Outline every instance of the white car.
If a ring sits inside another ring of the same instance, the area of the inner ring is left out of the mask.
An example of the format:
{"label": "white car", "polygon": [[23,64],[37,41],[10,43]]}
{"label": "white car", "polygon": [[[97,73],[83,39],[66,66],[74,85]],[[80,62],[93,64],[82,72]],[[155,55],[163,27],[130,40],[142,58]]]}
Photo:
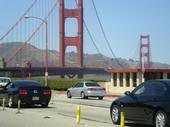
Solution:
{"label": "white car", "polygon": [[3,87],[7,85],[7,83],[11,82],[11,79],[8,77],[0,77],[0,87]]}
{"label": "white car", "polygon": [[98,97],[101,101],[106,94],[105,88],[103,88],[95,82],[81,82],[79,83],[78,83],[67,90],[67,96],[68,98],[75,97],[82,97],[80,98],[85,99],[89,97]]}

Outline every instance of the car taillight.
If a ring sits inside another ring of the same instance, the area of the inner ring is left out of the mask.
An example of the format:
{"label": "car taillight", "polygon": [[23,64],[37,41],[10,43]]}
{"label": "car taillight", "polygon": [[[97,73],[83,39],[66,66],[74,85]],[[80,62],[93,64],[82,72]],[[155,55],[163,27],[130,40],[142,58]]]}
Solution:
{"label": "car taillight", "polygon": [[51,91],[49,90],[44,90],[43,93],[45,95],[47,95],[51,94]]}
{"label": "car taillight", "polygon": [[27,90],[19,90],[19,95],[27,95],[28,94]]}
{"label": "car taillight", "polygon": [[98,89],[95,88],[87,88],[87,90],[94,91]]}
{"label": "car taillight", "polygon": [[105,91],[105,88],[101,88],[101,90]]}

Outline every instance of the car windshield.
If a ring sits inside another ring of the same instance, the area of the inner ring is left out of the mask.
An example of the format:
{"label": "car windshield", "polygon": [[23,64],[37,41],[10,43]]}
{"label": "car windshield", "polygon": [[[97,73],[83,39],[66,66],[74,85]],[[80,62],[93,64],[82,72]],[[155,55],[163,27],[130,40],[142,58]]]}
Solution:
{"label": "car windshield", "polygon": [[99,87],[101,86],[96,83],[86,83],[86,86],[89,87]]}

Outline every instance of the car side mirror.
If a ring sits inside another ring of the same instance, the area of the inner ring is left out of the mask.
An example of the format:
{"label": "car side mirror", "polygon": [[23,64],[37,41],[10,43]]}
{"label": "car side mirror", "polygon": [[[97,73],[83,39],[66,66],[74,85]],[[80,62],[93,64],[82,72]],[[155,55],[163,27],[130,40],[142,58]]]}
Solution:
{"label": "car side mirror", "polygon": [[130,91],[126,91],[124,94],[127,96],[131,96],[131,92]]}

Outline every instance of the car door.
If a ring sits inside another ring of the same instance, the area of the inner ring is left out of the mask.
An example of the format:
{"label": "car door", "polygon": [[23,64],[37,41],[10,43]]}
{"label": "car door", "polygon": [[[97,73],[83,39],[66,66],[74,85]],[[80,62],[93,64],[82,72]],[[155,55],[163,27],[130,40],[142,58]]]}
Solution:
{"label": "car door", "polygon": [[4,88],[0,87],[0,104],[2,101]]}
{"label": "car door", "polygon": [[145,100],[148,100],[144,102],[144,111],[143,109],[144,115],[142,115],[146,118],[152,118],[152,116],[154,112],[155,107],[159,106],[161,102],[162,102],[166,99],[165,97],[167,93],[168,88],[167,87],[164,83],[158,81],[154,81],[150,83],[150,85],[147,95],[147,99]]}
{"label": "car door", "polygon": [[81,92],[82,92],[84,87],[84,83],[80,83],[78,89],[77,88],[77,93],[78,95],[77,96],[81,97]]}
{"label": "car door", "polygon": [[5,91],[4,91],[8,97],[8,95],[11,95],[16,94],[17,93],[17,89],[13,83],[11,81],[6,87]]}
{"label": "car door", "polygon": [[78,83],[74,85],[70,90],[72,96],[75,97],[76,96],[76,92],[77,86],[80,84]]}
{"label": "car door", "polygon": [[85,83],[78,83],[80,84],[76,85],[75,90],[75,95],[76,97],[80,97],[81,96],[81,92],[83,88],[84,84]]}
{"label": "car door", "polygon": [[148,81],[144,83],[143,84],[143,85],[139,90],[134,93],[135,95],[136,100],[135,102],[135,106],[134,110],[136,111],[133,111],[137,113],[134,115],[134,119],[138,121],[145,121],[150,117],[145,113],[145,109],[147,105],[147,103],[151,102],[150,101],[150,97],[149,99],[148,96],[149,92],[150,84],[152,82]]}
{"label": "car door", "polygon": [[2,99],[5,97],[7,99],[9,88],[12,88],[10,87],[14,85],[12,83],[8,83],[5,87],[1,88],[0,89],[0,100],[2,103]]}
{"label": "car door", "polygon": [[144,82],[146,83],[143,83],[134,89],[131,94],[127,97],[125,101],[124,101],[125,103],[121,105],[122,109],[125,113],[125,115],[126,119],[131,120],[142,121],[141,116],[143,114],[142,110],[143,112],[143,104],[142,104],[145,99],[147,98],[146,95],[148,89],[147,85],[148,87],[148,82]]}

